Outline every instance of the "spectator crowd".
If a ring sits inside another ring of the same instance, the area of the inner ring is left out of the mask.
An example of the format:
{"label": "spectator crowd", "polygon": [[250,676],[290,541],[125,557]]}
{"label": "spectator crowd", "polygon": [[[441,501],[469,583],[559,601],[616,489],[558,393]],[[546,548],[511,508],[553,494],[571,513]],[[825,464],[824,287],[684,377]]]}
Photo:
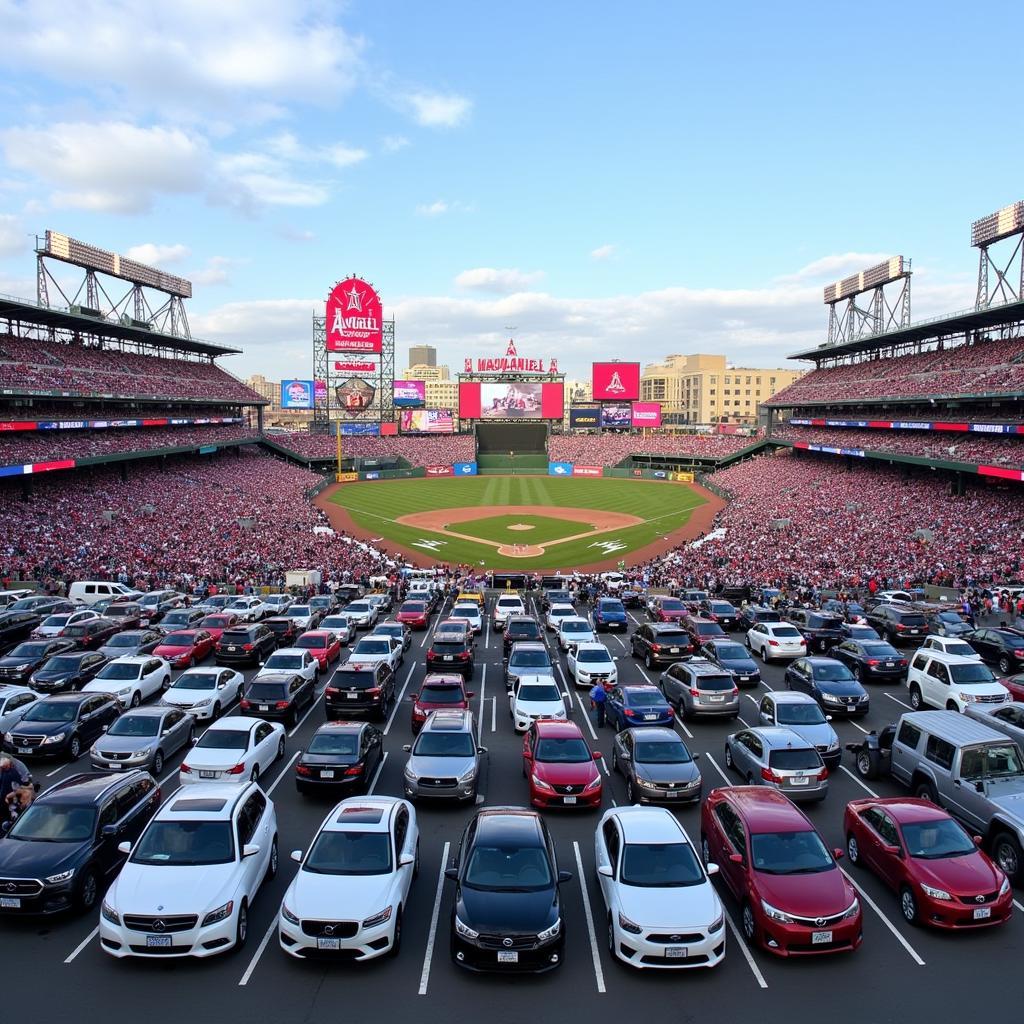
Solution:
{"label": "spectator crowd", "polygon": [[[405,436],[401,435],[384,437],[370,436],[346,436],[342,438],[343,459],[402,457],[413,466],[450,465],[455,462],[473,461],[475,457],[475,444],[473,436],[468,434]],[[335,436],[296,431],[268,435],[268,440],[306,459],[335,459],[338,441]]]}
{"label": "spectator crowd", "polygon": [[548,444],[548,453],[552,460],[607,466],[613,466],[631,455],[639,454],[717,458],[732,454],[756,442],[759,438],[744,435],[684,434],[655,434],[604,433],[595,435],[551,435]]}

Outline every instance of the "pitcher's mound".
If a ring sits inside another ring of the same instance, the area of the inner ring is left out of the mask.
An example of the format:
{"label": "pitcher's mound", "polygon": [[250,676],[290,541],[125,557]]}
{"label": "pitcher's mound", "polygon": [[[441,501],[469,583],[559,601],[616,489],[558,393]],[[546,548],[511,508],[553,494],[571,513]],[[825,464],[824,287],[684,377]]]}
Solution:
{"label": "pitcher's mound", "polygon": [[512,524],[507,527],[508,530],[513,531],[527,531],[535,529],[534,525],[524,524]]}
{"label": "pitcher's mound", "polygon": [[545,553],[544,547],[535,545],[519,544],[514,544],[510,545],[501,545],[497,548],[498,554],[508,557],[517,558],[526,558],[539,556]]}

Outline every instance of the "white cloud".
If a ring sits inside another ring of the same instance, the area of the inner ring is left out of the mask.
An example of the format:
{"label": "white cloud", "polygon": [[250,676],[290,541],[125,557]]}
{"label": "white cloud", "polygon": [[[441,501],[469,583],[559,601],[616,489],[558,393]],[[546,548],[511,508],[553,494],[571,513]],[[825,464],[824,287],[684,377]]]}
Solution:
{"label": "white cloud", "polygon": [[160,267],[179,262],[190,255],[190,249],[182,244],[164,245],[147,242],[128,248],[125,254],[130,258],[144,264]]}
{"label": "white cloud", "polygon": [[455,283],[459,288],[502,294],[525,290],[545,277],[543,271],[524,272],[514,268],[499,269],[482,267],[463,271],[456,276]]}
{"label": "white cloud", "polygon": [[457,200],[451,201],[443,199],[438,199],[431,203],[420,204],[416,208],[416,213],[422,216],[434,217],[453,212],[470,213],[475,209],[474,204]]}
{"label": "white cloud", "polygon": [[420,91],[409,94],[406,99],[411,108],[415,120],[421,125],[428,127],[456,127],[468,117],[473,103],[468,99],[457,94],[450,93],[446,94]]}
{"label": "white cloud", "polygon": [[223,256],[214,256],[209,258],[205,267],[197,271],[191,272],[188,276],[193,283],[208,287],[226,285],[230,283],[229,271],[238,261]]}
{"label": "white cloud", "polygon": [[849,275],[866,269],[888,259],[893,253],[868,253],[846,252],[848,253],[828,255],[813,261],[791,274],[781,276],[776,279],[781,282],[820,281],[830,283]]}
{"label": "white cloud", "polygon": [[369,154],[365,149],[352,147],[341,144],[326,147],[323,152],[326,160],[339,168],[345,168],[361,162],[367,158]]}
{"label": "white cloud", "polygon": [[29,234],[24,229],[17,217],[3,213],[0,217],[0,259],[6,258],[20,254],[29,248]]}
{"label": "white cloud", "polygon": [[590,251],[590,258],[596,261],[603,261],[609,259],[615,251],[615,245],[611,244],[605,244]]}
{"label": "white cloud", "polygon": [[388,153],[395,153],[410,145],[410,141],[407,137],[399,135],[390,135],[382,137],[381,146],[383,152]]}

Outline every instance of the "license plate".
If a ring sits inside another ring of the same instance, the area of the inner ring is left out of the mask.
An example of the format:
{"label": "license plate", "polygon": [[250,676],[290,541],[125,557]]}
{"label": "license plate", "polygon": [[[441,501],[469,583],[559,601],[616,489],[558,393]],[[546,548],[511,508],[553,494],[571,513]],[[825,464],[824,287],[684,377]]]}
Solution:
{"label": "license plate", "polygon": [[443,655],[443,660],[447,662],[451,662],[454,660],[454,656],[450,655],[445,655],[444,657]]}
{"label": "license plate", "polygon": [[359,694],[357,693],[347,693],[346,698],[350,700],[354,700],[358,698]]}
{"label": "license plate", "polygon": [[19,747],[15,749],[17,749],[17,753],[28,754],[32,753],[32,747]]}
{"label": "license plate", "polygon": [[791,777],[789,781],[791,785],[796,786],[803,786],[808,785],[809,781],[809,777]]}
{"label": "license plate", "polygon": [[737,678],[739,682],[745,682],[749,681],[749,676],[738,676]]}
{"label": "license plate", "polygon": [[565,805],[575,805],[577,802],[577,796],[565,796],[563,799]]}
{"label": "license plate", "polygon": [[833,940],[833,931],[818,931],[816,932],[812,932],[812,945],[827,944],[831,943]]}
{"label": "license plate", "polygon": [[678,791],[668,791],[663,794],[666,799],[672,799],[677,797],[680,795]]}
{"label": "license plate", "polygon": [[261,704],[260,706],[259,704],[259,710],[262,711],[268,711],[269,709],[269,705],[265,704]]}
{"label": "license plate", "polygon": [[666,947],[665,954],[666,958],[686,958],[687,954],[687,947],[670,946]]}
{"label": "license plate", "polygon": [[893,668],[895,667],[895,663],[893,662],[886,662],[885,665],[886,668]]}
{"label": "license plate", "polygon": [[979,908],[974,908],[973,915],[974,920],[981,920],[991,918],[991,907],[981,907]]}
{"label": "license plate", "polygon": [[321,950],[340,950],[340,938],[321,937],[317,937],[317,948]]}
{"label": "license plate", "polygon": [[708,699],[713,703],[719,703],[724,702],[725,699],[724,696],[712,696]]}
{"label": "license plate", "polygon": [[9,909],[20,909],[22,905],[21,899],[17,897],[0,897],[0,908]]}
{"label": "license plate", "polygon": [[146,935],[146,947],[168,948],[172,946],[172,937],[169,935]]}
{"label": "license plate", "polygon": [[108,764],[108,768],[112,770],[119,770],[124,766],[120,763],[112,762]]}
{"label": "license plate", "polygon": [[217,778],[219,773],[215,771],[211,770],[201,770],[199,774],[200,778],[209,779],[213,779]]}
{"label": "license plate", "polygon": [[675,654],[680,652],[678,651],[681,650],[677,647],[672,647],[669,649],[669,653]]}
{"label": "license plate", "polygon": [[232,652],[237,650],[237,647],[233,645],[229,645],[224,648],[228,651],[232,651]]}
{"label": "license plate", "polygon": [[659,717],[655,714],[645,714],[643,717],[645,721],[654,721]]}
{"label": "license plate", "polygon": [[502,950],[497,952],[497,963],[518,963],[519,959],[518,951],[508,951]]}
{"label": "license plate", "polygon": [[335,776],[335,770],[322,770],[320,773],[320,777],[326,779],[333,779]]}

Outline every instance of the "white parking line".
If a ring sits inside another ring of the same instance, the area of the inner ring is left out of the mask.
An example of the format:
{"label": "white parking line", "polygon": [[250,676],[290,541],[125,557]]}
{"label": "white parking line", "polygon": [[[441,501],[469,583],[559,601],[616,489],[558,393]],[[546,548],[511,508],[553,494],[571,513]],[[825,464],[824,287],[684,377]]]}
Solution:
{"label": "white parking line", "polygon": [[496,716],[497,698],[492,696],[491,701],[491,731],[492,733],[496,732]]}
{"label": "white parking line", "polygon": [[1018,911],[1024,912],[1024,906],[1018,900],[1014,899],[1013,904]]}
{"label": "white parking line", "polygon": [[69,955],[62,963],[69,964],[73,962],[81,952],[83,952],[87,947],[99,934],[99,926],[97,925],[89,934]]}
{"label": "white parking line", "polygon": [[760,702],[754,697],[749,693],[744,695],[753,702],[756,707],[760,707]]}
{"label": "white parking line", "polygon": [[46,777],[51,777],[57,774],[61,771],[78,763],[79,758],[73,761],[66,762],[59,765],[51,771],[46,773]]}
{"label": "white parking line", "polygon": [[264,936],[259,946],[250,961],[238,984],[239,988],[246,986],[256,968],[258,962],[278,927],[277,915],[276,913],[274,919]]}
{"label": "white parking line", "polygon": [[623,649],[626,650],[626,645],[617,634],[610,634],[611,638],[618,642]]}
{"label": "white parking line", "polygon": [[284,777],[291,765],[296,761],[299,756],[300,751],[296,751],[285,765],[273,783],[264,792],[269,796]]}
{"label": "white parking line", "polygon": [[431,964],[436,937],[436,933],[445,879],[445,871],[447,867],[451,843],[446,841],[443,849],[440,866],[427,946],[425,952],[418,993],[423,996],[427,993]]}
{"label": "white parking line", "polygon": [[651,685],[655,685],[650,678],[638,664],[637,669],[646,682]]}
{"label": "white parking line", "polygon": [[725,911],[725,919],[749,966],[760,988],[767,989],[767,983],[763,975],[757,965],[739,930],[733,921],[731,915]]}
{"label": "white parking line", "polygon": [[578,873],[578,877],[582,894],[584,910],[591,948],[594,971],[598,992],[602,994],[606,992],[603,972],[596,937],[588,890],[584,873],[579,843],[574,840],[573,844]]}
{"label": "white parking line", "polygon": [[889,693],[885,693],[885,696],[909,710],[914,710],[911,706],[900,700]]}
{"label": "white parking line", "polygon": [[293,737],[298,730],[317,706],[324,695],[326,686],[310,705],[309,709],[306,712],[296,723],[295,725],[288,733],[289,738]]}
{"label": "white parking line", "polygon": [[377,771],[372,781],[367,790],[367,795],[372,795],[378,781],[381,776],[384,765],[389,755],[389,752],[385,751],[381,760],[378,765]]}
{"label": "white parking line", "polygon": [[851,721],[848,723],[863,733],[868,735],[869,731],[855,722]]}
{"label": "white parking line", "polygon": [[673,717],[675,722],[689,739],[694,739],[693,735],[689,730],[677,713],[673,713]]}
{"label": "white parking line", "polygon": [[729,784],[729,778],[723,770],[717,763],[713,757],[708,751],[704,755],[707,759],[711,763],[727,785]]}
{"label": "white parking line", "polygon": [[610,772],[606,764],[603,753],[601,757],[598,761],[598,763],[604,772],[606,776],[610,778]]}
{"label": "white parking line", "polygon": [[840,770],[842,771],[852,779],[871,796],[876,799],[879,799],[879,794],[866,785],[860,778],[844,766],[843,765],[839,765]]}
{"label": "white parking line", "polygon": [[407,687],[415,670],[415,665],[411,666],[403,684],[397,700],[383,731],[384,735],[387,735],[398,711],[403,701]]}
{"label": "white parking line", "polygon": [[921,958],[916,951],[864,890],[844,869],[840,868],[843,874],[865,902],[871,907],[907,952],[910,957],[920,966],[925,966],[925,962]]}
{"label": "white parking line", "polygon": [[486,624],[485,639],[485,649],[489,649],[490,631],[490,619],[488,619]]}
{"label": "white parking line", "polygon": [[481,684],[479,698],[480,696],[480,712],[477,719],[478,732],[477,739],[477,744],[481,745],[482,740],[483,718],[483,710],[485,703],[486,675],[487,667],[485,663],[482,670]]}

